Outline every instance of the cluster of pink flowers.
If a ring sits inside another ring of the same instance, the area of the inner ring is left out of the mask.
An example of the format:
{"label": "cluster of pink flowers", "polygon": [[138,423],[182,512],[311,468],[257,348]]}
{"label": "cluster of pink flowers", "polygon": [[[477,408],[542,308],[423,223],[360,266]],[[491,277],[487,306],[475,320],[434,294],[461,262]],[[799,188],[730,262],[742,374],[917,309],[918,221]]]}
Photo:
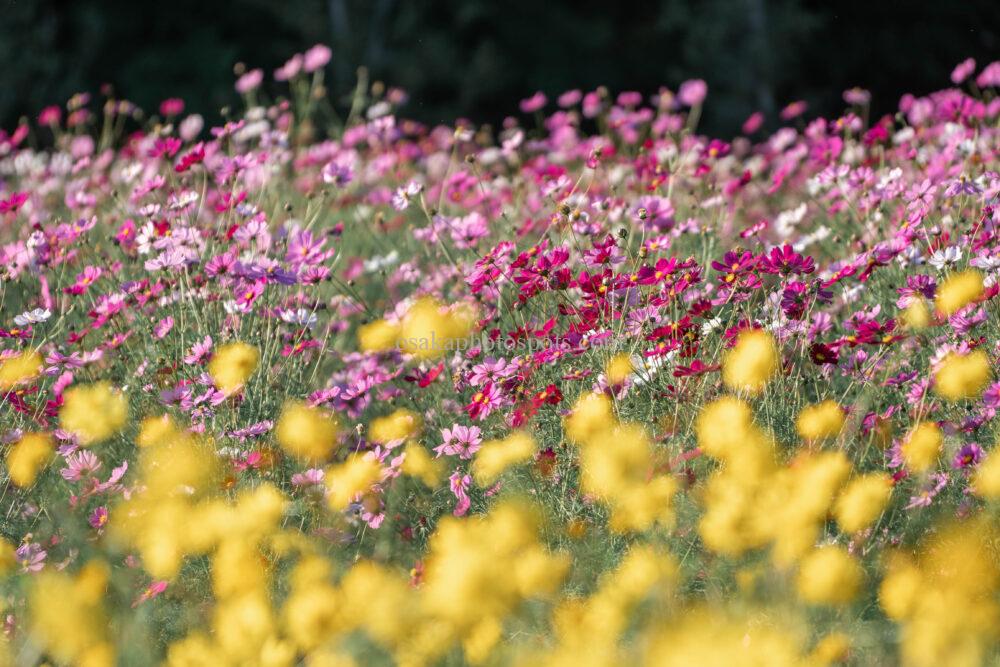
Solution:
{"label": "cluster of pink flowers", "polygon": [[[540,479],[552,481],[561,462],[558,427],[574,397],[593,389],[649,419],[718,391],[721,357],[745,329],[766,329],[793,356],[784,371],[833,388],[871,438],[907,415],[928,416],[964,443],[952,466],[925,480],[908,479],[897,436],[877,462],[908,490],[907,511],[921,511],[949,492],[964,493],[1000,407],[1000,382],[960,412],[947,410],[932,393],[928,364],[954,350],[985,349],[995,360],[1000,342],[989,316],[1000,270],[1000,64],[965,61],[952,72],[953,88],[900,100],[898,113],[867,121],[868,92],[849,89],[843,116],[807,120],[805,104],[792,102],[776,118],[750,117],[742,135],[725,140],[697,134],[695,111],[711,96],[703,80],[654,94],[567,91],[552,105],[542,92],[525,99],[495,135],[466,125],[428,127],[395,115],[402,91],[371,91],[331,137],[315,139],[319,117],[282,99],[269,103],[263,70],[245,71],[235,84],[250,105],[242,117],[210,129],[178,99],[164,100],[157,121],[135,127],[130,103],[109,100],[101,116],[87,95],[42,111],[34,122],[0,132],[0,362],[30,348],[45,355],[44,373],[31,383],[2,393],[2,441],[12,443],[25,431],[54,429],[65,390],[106,377],[128,391],[136,414],[170,413],[193,430],[216,438],[237,487],[266,475],[303,499],[323,497],[324,471],[282,457],[271,436],[285,400],[296,399],[338,415],[344,451],[369,453],[385,470],[376,491],[384,496],[400,473],[403,441],[372,443],[363,427],[393,404],[421,414],[429,456],[448,465],[451,510],[459,517],[482,506],[497,487],[479,488],[470,465],[485,440],[533,428],[543,446],[533,460]],[[357,329],[377,319],[397,326],[422,295],[473,308],[481,344],[427,361],[398,349],[360,352]],[[102,532],[114,497],[132,493],[132,443],[87,450],[64,432],[56,483],[84,523]],[[902,326],[899,314],[916,301],[931,300],[949,273],[973,266],[986,278],[983,298],[944,319],[934,335],[917,335]],[[261,351],[262,385],[234,394],[220,390],[208,369],[218,345],[230,339],[250,340]],[[385,520],[411,535],[428,516],[389,516],[380,498],[351,505],[359,523],[385,531]],[[277,82],[307,81],[330,61],[330,49],[316,45],[272,73]],[[68,555],[60,540],[42,542],[20,533],[17,561],[26,572],[44,568],[49,549]],[[602,364],[611,353],[630,354],[635,369],[622,382],[609,378]],[[691,439],[690,429],[677,424],[662,435]],[[22,497],[18,516],[34,516]],[[162,593],[155,583],[139,600]]]}

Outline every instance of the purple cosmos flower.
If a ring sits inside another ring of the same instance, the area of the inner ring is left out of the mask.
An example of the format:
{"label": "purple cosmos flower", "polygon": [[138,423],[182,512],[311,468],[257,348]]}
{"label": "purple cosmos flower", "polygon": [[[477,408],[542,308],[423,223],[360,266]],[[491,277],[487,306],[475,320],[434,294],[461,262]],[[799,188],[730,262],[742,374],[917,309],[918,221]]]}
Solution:
{"label": "purple cosmos flower", "polygon": [[956,454],[951,465],[956,469],[965,468],[978,464],[981,460],[983,456],[983,450],[977,443],[973,442],[964,445]]}
{"label": "purple cosmos flower", "polygon": [[88,522],[91,527],[98,530],[103,529],[109,518],[109,513],[107,507],[103,506],[100,506],[93,511],[88,518]]}

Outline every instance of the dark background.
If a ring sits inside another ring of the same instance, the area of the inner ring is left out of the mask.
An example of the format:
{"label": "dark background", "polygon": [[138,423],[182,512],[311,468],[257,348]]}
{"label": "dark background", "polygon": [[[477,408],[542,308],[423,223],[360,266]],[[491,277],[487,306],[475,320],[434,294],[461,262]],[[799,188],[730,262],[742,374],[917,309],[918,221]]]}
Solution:
{"label": "dark background", "polygon": [[103,82],[152,113],[163,97],[182,96],[189,108],[217,121],[220,107],[235,102],[233,65],[238,62],[265,69],[267,86],[278,92],[271,73],[293,54],[321,41],[334,49],[329,71],[331,91],[345,95],[353,86],[357,65],[368,65],[374,78],[405,88],[412,98],[402,114],[426,122],[451,122],[458,116],[492,124],[517,111],[517,102],[540,88],[552,98],[568,88],[654,91],[663,84],[674,89],[683,79],[701,77],[710,85],[702,128],[723,135],[732,134],[753,110],[764,110],[773,124],[776,112],[791,100],[806,99],[810,115],[839,113],[842,90],[857,85],[871,89],[875,113],[892,112],[903,92],[926,93],[949,85],[951,67],[971,55],[981,67],[1000,56],[1000,0],[650,0],[646,2],[573,0],[0,0],[0,127],[10,129],[21,115],[35,116],[44,105],[64,102],[76,91],[97,92]]}

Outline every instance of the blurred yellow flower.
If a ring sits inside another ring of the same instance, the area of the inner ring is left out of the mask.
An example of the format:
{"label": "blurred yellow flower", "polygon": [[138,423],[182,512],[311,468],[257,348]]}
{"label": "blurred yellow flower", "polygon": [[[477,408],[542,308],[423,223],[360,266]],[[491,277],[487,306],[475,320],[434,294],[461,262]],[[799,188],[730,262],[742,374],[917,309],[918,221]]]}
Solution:
{"label": "blurred yellow flower", "polygon": [[108,439],[123,428],[127,419],[128,403],[124,394],[114,389],[110,383],[104,381],[88,385],[80,385],[71,387],[64,392],[64,403],[59,413],[60,423],[64,430],[74,433],[82,445],[89,445]]}
{"label": "blurred yellow flower", "polygon": [[838,524],[844,532],[852,534],[869,527],[882,513],[888,503],[892,488],[892,479],[885,473],[873,473],[856,478],[850,482],[841,494],[834,507],[834,515]]}
{"label": "blurred yellow flower", "polygon": [[29,350],[7,358],[0,362],[0,389],[5,391],[35,377],[41,372],[43,361],[42,357],[37,351]]}
{"label": "blurred yellow flower", "polygon": [[284,407],[275,427],[275,437],[280,446],[298,459],[309,462],[318,462],[327,459],[335,448],[338,428],[338,422],[336,418],[319,408],[311,407],[299,402],[289,402]]}
{"label": "blurred yellow flower", "polygon": [[24,488],[32,485],[41,469],[45,467],[51,459],[54,453],[54,447],[49,435],[41,433],[26,433],[9,450],[6,459],[6,463],[11,482],[20,487]]}
{"label": "blurred yellow flower", "polygon": [[476,454],[472,466],[472,473],[477,483],[483,486],[491,485],[499,476],[503,472],[510,467],[530,460],[535,451],[536,445],[534,440],[528,433],[521,431],[515,431],[502,440],[493,440],[484,442]]}
{"label": "blurred yellow flower", "polygon": [[328,491],[327,501],[330,508],[334,510],[343,510],[359,495],[369,491],[372,486],[380,481],[382,473],[380,464],[373,458],[362,455],[353,455],[343,463],[332,467],[326,470],[325,480]]}
{"label": "blurred yellow flower", "polygon": [[814,441],[837,436],[842,429],[845,421],[844,409],[836,402],[832,400],[825,400],[823,402],[805,407],[799,414],[796,423],[797,432],[804,440]]}
{"label": "blurred yellow flower", "polygon": [[797,579],[797,589],[801,598],[810,604],[837,605],[845,604],[854,600],[858,593],[863,580],[863,572],[860,565],[842,546],[826,546],[816,548],[802,559]]}
{"label": "blurred yellow flower", "polygon": [[982,296],[984,290],[983,277],[979,271],[970,269],[950,276],[938,286],[935,303],[937,310],[948,317]]}
{"label": "blurred yellow flower", "polygon": [[967,398],[976,398],[982,393],[992,376],[990,359],[983,349],[979,348],[963,355],[951,352],[941,362],[934,379],[934,387],[938,394],[949,400],[955,401]]}
{"label": "blurred yellow flower", "polygon": [[243,342],[234,342],[222,346],[214,353],[208,365],[208,371],[218,389],[228,396],[241,389],[257,368],[260,360],[260,353],[256,347]]}
{"label": "blurred yellow flower", "polygon": [[737,338],[736,345],[724,356],[722,374],[725,385],[734,391],[745,391],[751,394],[760,393],[771,378],[778,372],[780,361],[778,350],[773,337],[763,330],[744,330]]}
{"label": "blurred yellow flower", "polygon": [[901,447],[902,454],[907,467],[917,473],[928,471],[937,461],[941,452],[943,441],[943,435],[939,427],[934,422],[921,422],[914,427],[907,436]]}

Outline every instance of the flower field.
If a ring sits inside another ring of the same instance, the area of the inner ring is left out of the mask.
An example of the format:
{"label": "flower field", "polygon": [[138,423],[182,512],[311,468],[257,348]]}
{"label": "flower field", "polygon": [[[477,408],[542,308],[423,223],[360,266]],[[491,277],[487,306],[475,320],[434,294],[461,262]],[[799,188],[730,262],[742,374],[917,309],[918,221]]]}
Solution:
{"label": "flower field", "polygon": [[567,665],[981,665],[1000,661],[1000,375],[994,370],[1000,350],[1000,62],[958,64],[947,89],[901,99],[896,114],[873,117],[866,90],[846,90],[842,117],[812,119],[804,103],[792,102],[774,119],[755,113],[731,141],[701,135],[697,120],[711,93],[700,79],[652,95],[602,90],[528,96],[498,128],[406,121],[406,93],[361,76],[353,93],[324,89],[329,50],[317,45],[271,73],[239,67],[235,86],[244,103],[215,128],[176,98],[144,111],[109,93],[82,94],[0,133],[0,594],[3,622],[0,665]]}

